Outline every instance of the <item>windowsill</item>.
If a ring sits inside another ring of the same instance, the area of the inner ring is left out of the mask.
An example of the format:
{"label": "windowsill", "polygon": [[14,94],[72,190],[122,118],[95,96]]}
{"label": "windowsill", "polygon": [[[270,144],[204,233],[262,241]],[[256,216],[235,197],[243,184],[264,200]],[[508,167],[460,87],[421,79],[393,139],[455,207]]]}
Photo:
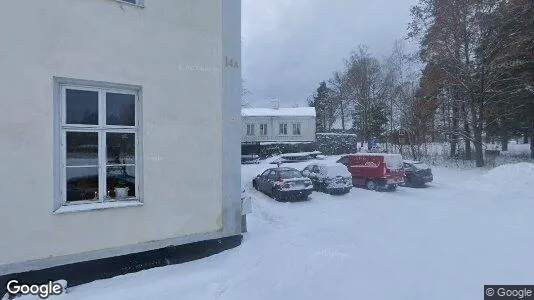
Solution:
{"label": "windowsill", "polygon": [[113,0],[120,3],[121,4],[129,5],[132,6],[140,8],[145,8],[144,4],[134,4],[126,1],[118,0]]}
{"label": "windowsill", "polygon": [[84,204],[64,205],[52,213],[56,214],[71,213],[78,212],[99,210],[115,208],[132,207],[139,206],[143,206],[143,203],[137,200],[131,200],[129,201],[120,201],[92,203],[88,204]]}

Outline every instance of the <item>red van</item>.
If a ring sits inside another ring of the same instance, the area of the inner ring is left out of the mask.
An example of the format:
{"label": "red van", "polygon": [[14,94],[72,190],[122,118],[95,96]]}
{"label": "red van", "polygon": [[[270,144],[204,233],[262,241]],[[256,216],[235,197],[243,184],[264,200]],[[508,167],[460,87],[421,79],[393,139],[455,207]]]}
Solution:
{"label": "red van", "polygon": [[395,190],[398,185],[404,183],[405,179],[405,173],[403,167],[403,160],[401,155],[397,154],[371,153],[360,153],[342,156],[337,162],[344,164],[348,169],[352,176],[352,179],[354,186],[363,186],[370,190],[386,189],[391,190]]}

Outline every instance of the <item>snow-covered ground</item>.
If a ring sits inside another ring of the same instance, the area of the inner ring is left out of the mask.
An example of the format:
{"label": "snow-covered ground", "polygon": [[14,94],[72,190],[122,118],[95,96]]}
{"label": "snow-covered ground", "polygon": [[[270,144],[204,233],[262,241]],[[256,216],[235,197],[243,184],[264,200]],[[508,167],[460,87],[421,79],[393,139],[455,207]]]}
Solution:
{"label": "snow-covered ground", "polygon": [[[534,198],[532,190],[534,186],[534,165],[527,163],[506,165],[490,171],[433,168],[435,181],[424,189],[400,188],[394,192],[375,192],[354,188],[346,195],[332,196],[314,192],[309,202],[279,203],[252,189],[251,178],[272,165],[264,162],[258,165],[243,165],[241,178],[253,197],[253,214],[249,216],[249,230],[241,246],[208,258],[183,264],[153,269],[71,288],[68,294],[53,299],[99,300],[112,299],[232,299],[402,299],[411,300],[424,299],[443,300],[482,299],[483,284],[532,284],[534,280]],[[302,169],[307,163],[288,164]]]}

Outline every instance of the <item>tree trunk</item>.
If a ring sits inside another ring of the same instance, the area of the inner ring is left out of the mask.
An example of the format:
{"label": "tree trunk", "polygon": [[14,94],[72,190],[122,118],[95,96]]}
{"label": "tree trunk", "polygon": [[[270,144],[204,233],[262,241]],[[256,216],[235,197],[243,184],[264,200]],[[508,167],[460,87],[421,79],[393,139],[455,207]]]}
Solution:
{"label": "tree trunk", "polygon": [[504,151],[508,151],[508,143],[510,139],[508,129],[505,124],[506,124],[504,118],[501,118],[500,121],[501,124],[500,129],[500,137],[499,137],[501,145],[501,150]]}
{"label": "tree trunk", "polygon": [[457,155],[458,132],[459,130],[459,111],[457,103],[456,104],[457,99],[454,99],[452,105],[453,112],[452,121],[452,133],[451,137],[450,146],[451,157],[456,157]]}
{"label": "tree trunk", "polygon": [[465,138],[464,136],[465,146],[465,158],[466,160],[470,160],[472,159],[471,140],[471,135],[469,123],[465,122],[467,123],[464,123],[464,130]]}
{"label": "tree trunk", "polygon": [[410,136],[409,135],[408,141],[409,139],[409,143],[412,153],[412,155],[413,159],[417,161],[418,159],[416,152],[416,151],[415,147],[414,142]]}
{"label": "tree trunk", "polygon": [[530,132],[530,142],[531,158],[534,159],[534,104],[531,104],[531,114],[530,119],[531,117]]}
{"label": "tree trunk", "polygon": [[471,146],[471,132],[469,124],[469,118],[467,110],[465,104],[462,104],[462,115],[464,124],[463,127],[464,138],[465,148],[465,158],[466,160],[470,160],[472,159]]}
{"label": "tree trunk", "polygon": [[528,144],[529,142],[529,134],[530,130],[526,130],[524,133],[523,138],[523,144]]}
{"label": "tree trunk", "polygon": [[343,102],[341,99],[340,103],[341,115],[342,131],[345,132],[345,115]]}
{"label": "tree trunk", "polygon": [[507,132],[503,132],[501,136],[501,147],[502,151],[508,151],[508,142],[509,140]]}
{"label": "tree trunk", "polygon": [[483,129],[482,124],[483,115],[482,117],[483,105],[481,99],[479,103],[476,103],[476,99],[472,99],[470,104],[470,108],[473,122],[474,144],[475,148],[475,155],[476,167],[484,167],[484,157],[483,148],[482,133]]}
{"label": "tree trunk", "polygon": [[479,167],[483,167],[484,165],[483,147],[482,136],[482,132],[480,124],[476,124],[474,130],[474,135],[475,139],[474,143],[475,147],[475,154],[476,166]]}

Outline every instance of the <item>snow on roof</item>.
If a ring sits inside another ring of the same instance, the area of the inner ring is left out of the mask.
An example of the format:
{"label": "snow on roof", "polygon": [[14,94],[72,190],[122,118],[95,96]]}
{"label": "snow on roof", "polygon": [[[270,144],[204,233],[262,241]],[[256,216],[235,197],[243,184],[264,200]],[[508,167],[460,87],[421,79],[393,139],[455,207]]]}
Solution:
{"label": "snow on roof", "polygon": [[318,164],[318,166],[322,174],[338,176],[351,176],[351,173],[350,173],[345,165],[338,163],[331,163],[327,164]]}
{"label": "snow on roof", "polygon": [[281,108],[277,109],[269,108],[242,108],[242,116],[311,116],[316,117],[316,112],[314,107],[298,107],[296,108]]}
{"label": "snow on roof", "polygon": [[420,161],[409,160],[405,159],[404,162],[411,164],[422,164],[422,162]]}

